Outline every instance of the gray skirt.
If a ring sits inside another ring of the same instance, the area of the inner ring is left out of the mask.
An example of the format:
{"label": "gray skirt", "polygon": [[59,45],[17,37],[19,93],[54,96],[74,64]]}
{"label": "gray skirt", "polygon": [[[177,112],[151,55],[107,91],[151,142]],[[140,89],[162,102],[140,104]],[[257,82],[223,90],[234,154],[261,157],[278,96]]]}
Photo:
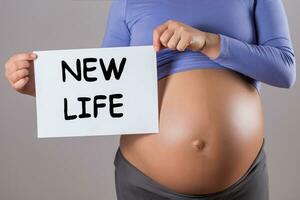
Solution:
{"label": "gray skirt", "polygon": [[114,161],[115,169],[115,183],[117,198],[117,200],[188,200],[192,199],[205,200],[269,200],[269,181],[268,172],[266,164],[266,157],[264,149],[265,138],[259,152],[255,159],[245,174],[234,184],[222,191],[214,193],[197,195],[189,195],[175,192],[165,187],[146,175],[127,160],[122,154],[119,146],[116,152]]}

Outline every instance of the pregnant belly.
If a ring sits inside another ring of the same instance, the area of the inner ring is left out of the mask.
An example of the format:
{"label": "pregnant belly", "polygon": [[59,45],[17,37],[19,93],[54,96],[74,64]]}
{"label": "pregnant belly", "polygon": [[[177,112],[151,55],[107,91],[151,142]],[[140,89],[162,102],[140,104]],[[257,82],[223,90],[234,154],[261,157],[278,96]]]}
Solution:
{"label": "pregnant belly", "polygon": [[237,181],[248,169],[258,153],[263,140],[263,114],[260,97],[255,88],[239,74],[227,69],[207,69],[195,69],[176,73],[159,80],[158,87],[160,133],[120,135],[120,149],[125,158],[146,175],[162,185],[178,193],[189,194],[204,194],[222,191]]}

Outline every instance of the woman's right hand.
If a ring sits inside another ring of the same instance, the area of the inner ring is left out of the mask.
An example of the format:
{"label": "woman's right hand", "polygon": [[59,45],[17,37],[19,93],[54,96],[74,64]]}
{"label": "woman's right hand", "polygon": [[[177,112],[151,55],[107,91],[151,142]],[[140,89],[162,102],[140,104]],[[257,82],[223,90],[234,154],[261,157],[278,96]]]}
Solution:
{"label": "woman's right hand", "polygon": [[33,62],[37,57],[37,55],[31,52],[29,53],[22,53],[14,55],[8,59],[6,63],[5,64],[5,75],[8,80],[9,81],[11,86],[17,91],[21,93],[26,94],[31,96],[35,96],[35,89],[34,70],[34,66]]}

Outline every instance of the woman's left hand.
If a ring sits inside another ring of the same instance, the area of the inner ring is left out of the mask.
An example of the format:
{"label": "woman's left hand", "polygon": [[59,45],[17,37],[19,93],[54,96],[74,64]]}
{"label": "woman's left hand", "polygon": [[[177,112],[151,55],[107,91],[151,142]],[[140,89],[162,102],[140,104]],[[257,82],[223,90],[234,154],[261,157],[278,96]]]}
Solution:
{"label": "woman's left hand", "polygon": [[173,50],[183,51],[187,48],[193,51],[198,51],[204,53],[210,57],[217,57],[219,53],[220,45],[219,39],[220,41],[219,35],[202,31],[177,21],[172,20],[168,20],[168,21],[161,25],[156,28],[153,33],[153,45],[155,50],[158,51],[164,48],[169,48]]}

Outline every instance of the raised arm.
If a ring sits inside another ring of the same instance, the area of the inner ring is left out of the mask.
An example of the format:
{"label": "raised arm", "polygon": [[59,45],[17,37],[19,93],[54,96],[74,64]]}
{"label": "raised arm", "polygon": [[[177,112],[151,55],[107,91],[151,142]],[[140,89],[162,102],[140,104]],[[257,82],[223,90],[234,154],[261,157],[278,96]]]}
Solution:
{"label": "raised arm", "polygon": [[258,44],[250,44],[225,35],[220,34],[220,39],[219,54],[216,58],[210,57],[209,53],[207,54],[214,62],[239,72],[257,80],[273,86],[285,88],[290,88],[295,84],[296,78],[296,65],[294,53],[291,42],[287,18],[283,5],[281,0],[257,0],[255,7],[255,18],[258,40]]}
{"label": "raised arm", "polygon": [[101,47],[112,47],[129,46],[130,42],[130,34],[125,21],[126,11],[126,0],[115,0],[113,1],[112,2],[111,7],[109,12],[104,35],[104,39],[103,39]]}

